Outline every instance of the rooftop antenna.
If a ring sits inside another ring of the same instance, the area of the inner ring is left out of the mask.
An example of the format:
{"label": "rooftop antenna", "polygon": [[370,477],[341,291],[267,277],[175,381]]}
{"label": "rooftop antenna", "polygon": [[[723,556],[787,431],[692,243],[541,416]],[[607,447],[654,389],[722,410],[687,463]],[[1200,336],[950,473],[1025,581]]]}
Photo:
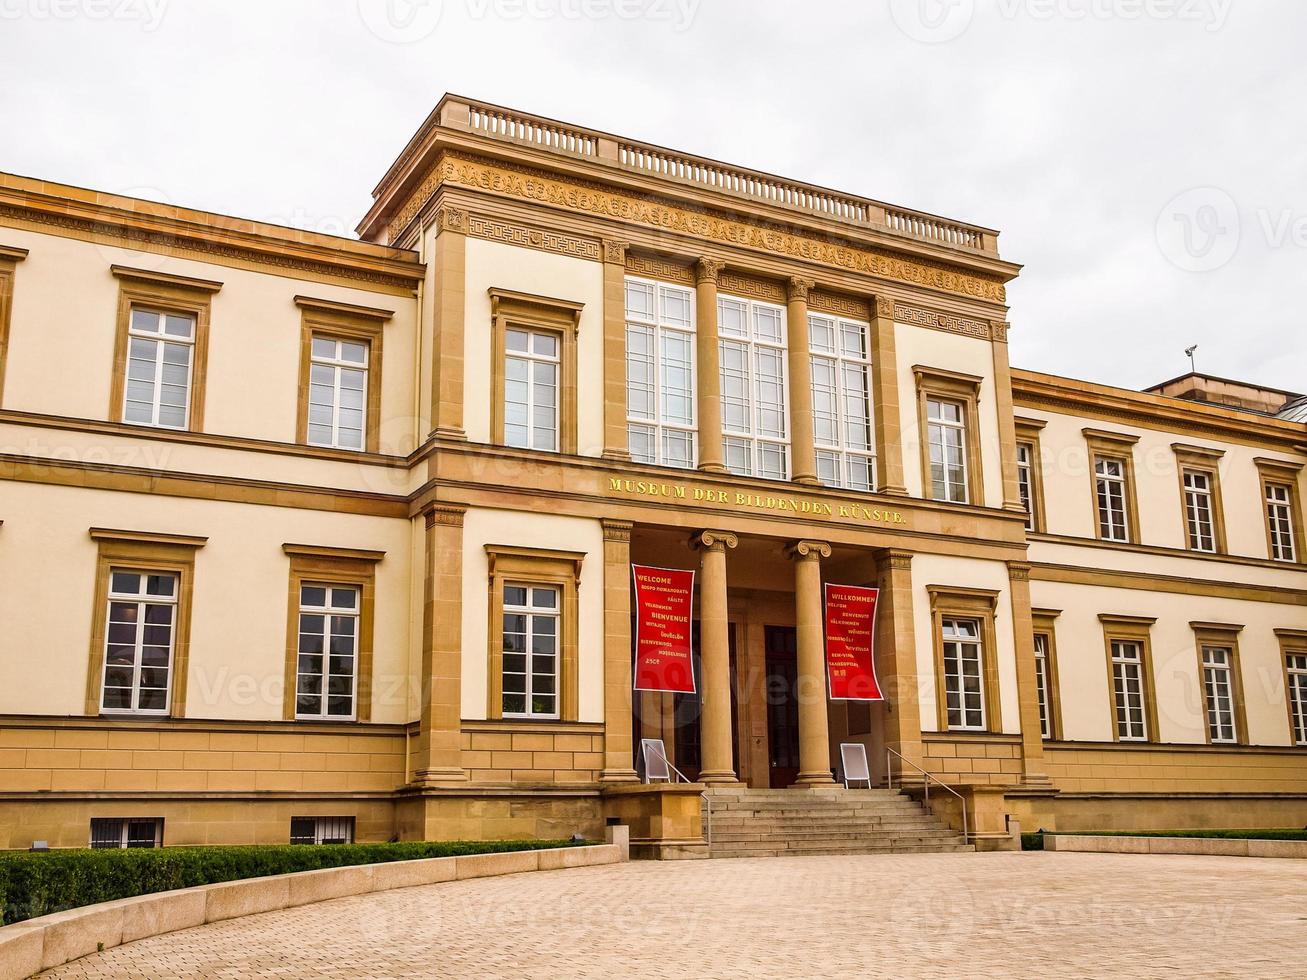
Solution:
{"label": "rooftop antenna", "polygon": [[1191,373],[1197,373],[1195,364],[1194,355],[1195,351],[1197,350],[1199,345],[1195,344],[1185,349],[1185,355],[1190,359],[1191,365]]}

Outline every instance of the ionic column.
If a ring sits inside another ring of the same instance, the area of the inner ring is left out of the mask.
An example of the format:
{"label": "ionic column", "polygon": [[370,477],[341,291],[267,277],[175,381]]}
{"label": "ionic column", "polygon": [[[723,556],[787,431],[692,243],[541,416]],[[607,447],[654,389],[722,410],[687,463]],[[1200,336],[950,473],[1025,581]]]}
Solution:
{"label": "ionic column", "polygon": [[1000,443],[1000,454],[1003,491],[1003,509],[1025,513],[1025,509],[1021,502],[1018,476],[1016,431],[1007,338],[1008,324],[1001,321],[993,321],[990,326],[995,388],[995,397]]}
{"label": "ionic column", "polygon": [[816,473],[808,324],[808,297],[815,285],[812,281],[792,276],[788,281],[787,300],[788,361],[790,382],[790,416],[793,481],[807,485],[818,485],[819,481]]}
{"label": "ionic column", "polygon": [[466,236],[468,215],[466,211],[442,206],[436,213],[437,234],[431,263],[430,304],[433,314],[433,342],[431,423],[434,435],[454,439],[466,439],[464,424],[465,318]]}
{"label": "ionic column", "polygon": [[718,342],[717,281],[725,263],[717,259],[701,258],[696,265],[696,299],[697,409],[699,452],[699,470],[712,473],[725,473],[720,388],[720,362]]}
{"label": "ionic column", "polygon": [[604,543],[604,719],[605,724],[604,763],[601,779],[603,783],[635,782],[638,778],[633,768],[631,627],[630,614],[630,543],[632,524],[624,521],[602,520]]}
{"label": "ionic column", "polygon": [[727,599],[726,550],[737,546],[738,538],[730,532],[705,530],[691,538],[691,545],[702,552],[700,579],[700,644],[702,669],[701,760],[700,781],[708,783],[737,782],[733,762],[731,716],[731,696]]}
{"label": "ionic column", "polygon": [[1009,593],[1012,610],[1011,622],[1014,633],[1019,710],[1022,742],[1022,785],[1048,786],[1051,782],[1045,768],[1042,732],[1039,718],[1038,693],[1034,646],[1034,632],[1029,583],[1030,564],[1024,562],[1009,561],[1007,565],[1009,574]]}
{"label": "ionic column", "polygon": [[[916,655],[916,635],[913,611],[912,553],[887,549],[879,554],[877,560],[879,594],[876,621],[876,650],[877,667],[887,700],[885,708],[885,739],[887,747],[894,749],[913,765],[922,766],[923,751],[920,721],[919,690]],[[896,782],[920,782],[920,774],[895,757],[889,768],[899,776]]]}
{"label": "ionic column", "polygon": [[829,750],[829,737],[822,601],[821,559],[831,555],[831,546],[825,542],[802,540],[790,546],[787,554],[795,563],[795,593],[797,632],[797,672],[796,695],[799,700],[799,741],[800,769],[795,786],[814,786],[832,783]]}
{"label": "ionic column", "polygon": [[604,458],[617,461],[630,461],[627,428],[625,278],[626,243],[605,239],[603,243],[604,310],[603,374],[604,382]]}
{"label": "ionic column", "polygon": [[463,564],[462,543],[465,506],[436,503],[425,509],[425,560],[421,684],[422,706],[418,744],[414,761],[413,782],[422,786],[464,782],[468,778],[461,759],[462,568]]}
{"label": "ionic column", "polygon": [[872,386],[874,390],[875,420],[875,434],[877,457],[877,492],[892,495],[906,496],[901,428],[895,332],[895,304],[891,298],[876,295],[872,298],[873,318],[871,333],[872,355]]}

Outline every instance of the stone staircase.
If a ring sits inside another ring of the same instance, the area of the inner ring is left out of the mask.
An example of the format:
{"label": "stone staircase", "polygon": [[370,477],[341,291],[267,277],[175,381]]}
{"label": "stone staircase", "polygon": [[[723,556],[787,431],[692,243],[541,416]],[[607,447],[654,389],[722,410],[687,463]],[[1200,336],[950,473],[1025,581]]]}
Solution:
{"label": "stone staircase", "polygon": [[[879,854],[974,851],[974,846],[907,796],[894,789],[846,789],[840,786],[801,790],[785,789],[714,788],[708,793],[711,810],[711,834],[710,857],[760,857],[847,854]],[[708,830],[707,805],[704,812],[705,838]]]}

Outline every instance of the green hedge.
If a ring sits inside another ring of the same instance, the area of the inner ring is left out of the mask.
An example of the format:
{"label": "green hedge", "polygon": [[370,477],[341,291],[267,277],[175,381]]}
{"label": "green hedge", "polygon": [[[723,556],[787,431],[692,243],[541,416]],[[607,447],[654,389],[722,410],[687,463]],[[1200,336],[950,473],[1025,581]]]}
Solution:
{"label": "green hedge", "polygon": [[221,882],[318,869],[416,859],[573,846],[572,841],[446,842],[414,842],[320,846],[304,845],[184,847],[157,849],[69,849],[44,853],[0,852],[0,921],[6,924],[81,906],[157,892]]}
{"label": "green hedge", "polygon": [[1021,849],[1024,851],[1040,851],[1044,850],[1044,834],[1039,832],[1021,834]]}
{"label": "green hedge", "polygon": [[1277,840],[1300,841],[1307,840],[1307,829],[1236,829],[1234,830],[1190,830],[1168,831],[1089,831],[1067,832],[1072,835],[1089,836],[1187,838],[1261,840]]}

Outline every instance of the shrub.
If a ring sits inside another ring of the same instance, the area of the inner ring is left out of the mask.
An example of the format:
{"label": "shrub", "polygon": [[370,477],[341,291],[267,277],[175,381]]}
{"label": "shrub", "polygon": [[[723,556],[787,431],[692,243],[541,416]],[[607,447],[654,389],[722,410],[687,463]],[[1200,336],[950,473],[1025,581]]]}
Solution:
{"label": "shrub", "polygon": [[1235,830],[1190,830],[1168,831],[1084,831],[1064,832],[1069,834],[1088,836],[1112,836],[1223,839],[1307,841],[1307,829],[1237,829]]}
{"label": "shrub", "polygon": [[572,841],[506,841],[488,842],[454,841],[310,846],[302,845],[178,847],[159,849],[69,849],[44,853],[0,852],[0,922],[7,924],[76,907],[152,893],[228,881],[327,868],[418,859],[572,846]]}
{"label": "shrub", "polygon": [[1021,833],[1021,850],[1026,851],[1040,851],[1044,850],[1044,836],[1042,832]]}

